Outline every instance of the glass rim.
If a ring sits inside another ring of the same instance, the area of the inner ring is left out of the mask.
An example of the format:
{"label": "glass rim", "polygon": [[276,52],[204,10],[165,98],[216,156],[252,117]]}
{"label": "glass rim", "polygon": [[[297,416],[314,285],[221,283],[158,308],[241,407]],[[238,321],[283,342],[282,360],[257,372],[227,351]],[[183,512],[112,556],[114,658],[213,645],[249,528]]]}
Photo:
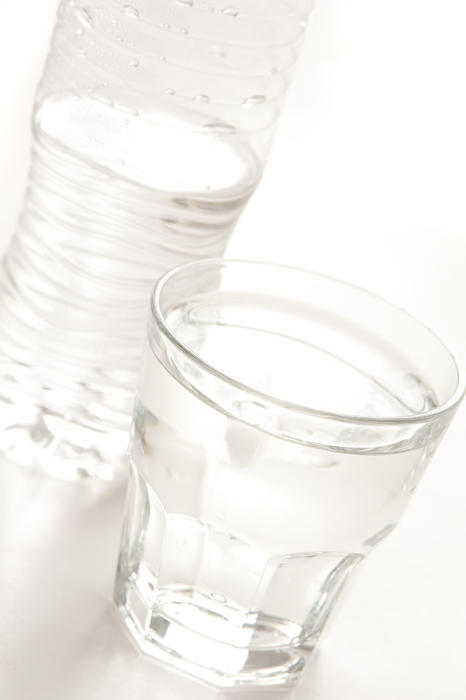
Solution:
{"label": "glass rim", "polygon": [[[357,284],[329,275],[304,268],[274,262],[233,258],[207,258],[178,265],[165,273],[157,280],[151,294],[150,308],[153,318],[162,334],[196,365],[218,379],[260,400],[283,409],[316,418],[350,424],[377,426],[389,426],[432,422],[451,412],[458,406],[466,391],[466,373],[458,356],[449,346],[431,327],[409,311],[389,301],[383,296]],[[302,404],[294,403],[260,391],[226,374],[202,359],[178,338],[167,325],[160,306],[160,296],[166,284],[181,271],[209,266],[224,267],[229,265],[249,265],[286,270],[326,280],[363,293],[377,301],[382,302],[424,328],[442,345],[449,355],[456,369],[457,375],[457,385],[449,398],[440,405],[421,413],[414,413],[398,416],[379,417],[361,416],[322,410]]]}

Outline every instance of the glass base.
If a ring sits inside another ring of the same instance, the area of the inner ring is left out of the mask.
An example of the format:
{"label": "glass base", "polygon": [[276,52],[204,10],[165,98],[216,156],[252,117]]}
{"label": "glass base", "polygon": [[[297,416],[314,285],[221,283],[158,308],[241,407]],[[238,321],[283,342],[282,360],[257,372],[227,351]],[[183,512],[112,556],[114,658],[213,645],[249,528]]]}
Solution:
{"label": "glass base", "polygon": [[55,477],[75,481],[95,477],[105,480],[113,480],[125,477],[128,469],[126,456],[128,437],[127,429],[100,430],[80,423],[72,418],[56,414],[44,407],[32,402],[26,398],[14,402],[2,395],[0,399],[0,452],[6,459],[15,464],[32,468],[39,468]]}
{"label": "glass base", "polygon": [[120,615],[133,640],[141,651],[189,675],[218,687],[230,688],[268,686],[291,686],[296,683],[316,643],[316,639],[303,639],[301,626],[288,621],[263,615],[248,615],[248,621],[244,623],[244,612],[227,603],[222,596],[189,588],[172,586],[157,590],[157,603],[148,604],[147,593],[141,592],[141,582],[134,577],[123,581],[118,576],[115,597],[115,602]]}

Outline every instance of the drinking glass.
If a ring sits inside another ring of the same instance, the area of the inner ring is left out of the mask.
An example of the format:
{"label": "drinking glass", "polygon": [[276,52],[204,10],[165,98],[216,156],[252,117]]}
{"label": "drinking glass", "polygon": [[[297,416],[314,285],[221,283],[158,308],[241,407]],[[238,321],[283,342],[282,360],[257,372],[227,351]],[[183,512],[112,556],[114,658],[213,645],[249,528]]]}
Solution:
{"label": "drinking glass", "polygon": [[160,279],[153,294],[131,439],[131,476],[114,599],[130,631],[143,651],[207,681],[223,687],[289,684],[296,681],[319,638],[337,598],[354,569],[397,525],[465,391],[464,373],[454,355],[432,331],[404,311],[355,286],[303,270],[254,262],[211,260],[180,266]]}

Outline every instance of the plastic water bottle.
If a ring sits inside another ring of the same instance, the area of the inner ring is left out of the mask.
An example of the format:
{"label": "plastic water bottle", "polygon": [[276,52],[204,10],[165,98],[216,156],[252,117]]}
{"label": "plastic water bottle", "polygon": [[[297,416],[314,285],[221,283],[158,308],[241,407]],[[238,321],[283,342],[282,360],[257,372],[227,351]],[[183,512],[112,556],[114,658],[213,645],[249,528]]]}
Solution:
{"label": "plastic water bottle", "polygon": [[62,0],[50,52],[34,106],[30,181],[19,223],[4,260],[0,284],[0,450],[13,461],[29,465],[38,464],[51,473],[68,478],[95,475],[110,479],[122,466],[150,289],[158,275],[183,261],[222,255],[231,231],[260,178],[313,0],[241,0],[230,5],[227,0]]}

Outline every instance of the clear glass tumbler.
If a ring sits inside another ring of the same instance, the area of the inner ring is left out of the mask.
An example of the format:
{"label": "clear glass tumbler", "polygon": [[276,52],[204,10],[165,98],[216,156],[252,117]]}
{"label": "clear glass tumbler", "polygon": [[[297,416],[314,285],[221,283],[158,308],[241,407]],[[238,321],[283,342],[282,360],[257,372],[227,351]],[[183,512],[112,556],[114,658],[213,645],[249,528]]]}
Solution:
{"label": "clear glass tumbler", "polygon": [[220,686],[287,684],[295,681],[316,644],[338,596],[353,569],[395,528],[465,391],[464,374],[454,355],[432,331],[403,311],[358,287],[305,271],[261,263],[217,260],[188,264],[166,274],[155,287],[132,432],[130,485],[114,598],[131,633],[145,652]]}
{"label": "clear glass tumbler", "polygon": [[29,185],[18,227],[4,258],[0,286],[0,451],[18,464],[38,464],[51,474],[72,478],[95,475],[110,479],[124,457],[143,338],[146,308],[153,281],[167,270],[190,260],[222,256],[234,225],[259,182],[314,0],[243,0],[230,4],[221,0],[62,0],[45,71],[37,92],[32,121],[32,152]]}

